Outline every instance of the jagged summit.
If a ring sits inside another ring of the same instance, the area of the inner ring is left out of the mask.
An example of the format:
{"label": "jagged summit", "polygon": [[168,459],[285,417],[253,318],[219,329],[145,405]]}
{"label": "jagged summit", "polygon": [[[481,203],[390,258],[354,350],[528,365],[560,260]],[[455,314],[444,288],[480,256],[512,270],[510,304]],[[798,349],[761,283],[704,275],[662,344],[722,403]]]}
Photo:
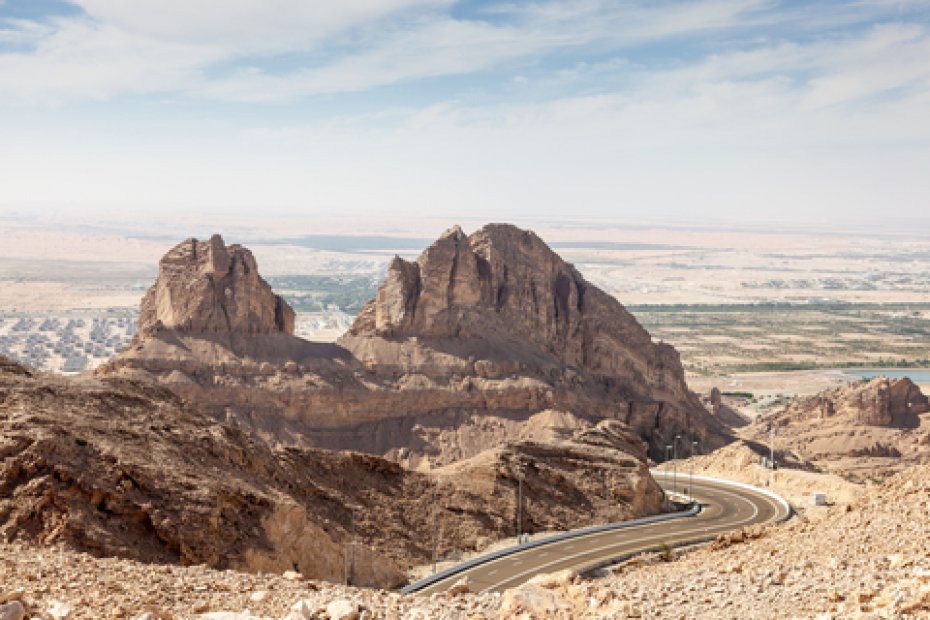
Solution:
{"label": "jagged summit", "polygon": [[412,263],[396,256],[375,299],[365,306],[349,332],[349,337],[380,337],[392,340],[408,338],[478,340],[489,342],[518,342],[523,349],[533,349],[556,358],[560,363],[604,374],[628,377],[640,374],[648,383],[657,377],[656,387],[686,390],[677,353],[672,347],[655,343],[629,312],[616,300],[585,280],[578,271],[554,252],[535,233],[507,224],[489,224],[467,237],[458,226],[447,231]]}
{"label": "jagged summit", "polygon": [[279,332],[293,334],[295,313],[282,298],[273,293],[269,284],[259,275],[255,258],[249,250],[237,244],[226,246],[221,236],[215,233],[208,242],[190,238],[171,249],[160,261],[158,278],[143,298],[140,309],[140,333],[147,334],[165,327],[179,332],[251,335]]}

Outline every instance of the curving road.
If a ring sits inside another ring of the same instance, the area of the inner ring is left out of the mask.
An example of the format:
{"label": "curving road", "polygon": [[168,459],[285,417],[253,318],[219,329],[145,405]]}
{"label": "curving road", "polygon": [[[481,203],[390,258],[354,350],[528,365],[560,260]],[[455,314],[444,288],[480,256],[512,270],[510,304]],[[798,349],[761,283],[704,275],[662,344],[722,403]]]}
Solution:
{"label": "curving road", "polygon": [[[616,529],[586,533],[568,538],[554,536],[552,542],[541,541],[530,548],[520,549],[460,570],[452,569],[439,574],[439,580],[431,583],[430,578],[410,585],[403,591],[427,594],[446,590],[466,575],[473,591],[502,591],[520,584],[537,574],[569,569],[582,571],[611,563],[641,552],[652,551],[664,545],[675,546],[704,541],[751,524],[775,522],[790,518],[790,508],[782,500],[753,487],[695,476],[692,494],[702,507],[697,514],[650,523],[634,524]],[[672,476],[670,472],[653,471],[653,476],[667,490],[672,490]],[[680,472],[677,479],[679,492],[689,481]]]}

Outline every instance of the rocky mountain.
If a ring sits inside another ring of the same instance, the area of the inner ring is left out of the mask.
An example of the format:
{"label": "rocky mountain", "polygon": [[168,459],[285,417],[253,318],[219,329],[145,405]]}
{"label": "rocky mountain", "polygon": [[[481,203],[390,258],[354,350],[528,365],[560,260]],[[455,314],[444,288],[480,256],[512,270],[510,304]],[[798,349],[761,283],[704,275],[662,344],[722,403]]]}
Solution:
{"label": "rocky mountain", "polygon": [[760,445],[768,445],[770,429],[775,428],[776,445],[784,458],[810,462],[826,470],[852,477],[867,477],[893,473],[915,462],[930,462],[930,407],[927,396],[908,378],[893,379],[877,377],[868,381],[860,381],[794,400],[781,410],[758,419],[740,431],[741,436]]}
{"label": "rocky mountain", "polygon": [[[930,465],[916,466],[880,484],[855,485],[816,473],[779,471],[771,489],[784,497],[799,496],[796,506],[803,517],[772,528],[753,527],[722,536],[713,544],[674,554],[647,553],[589,577],[566,571],[540,576],[503,593],[470,593],[462,586],[456,594],[404,595],[389,591],[294,579],[293,575],[251,574],[212,570],[203,566],[154,566],[129,560],[101,559],[63,549],[41,549],[0,540],[0,613],[25,609],[33,617],[54,617],[50,611],[70,610],[72,620],[104,618],[193,618],[203,620],[307,620],[313,618],[418,618],[422,620],[544,618],[714,618],[748,620],[773,618],[864,618],[927,619],[930,610]],[[755,462],[745,462],[742,476],[730,458],[721,458],[725,471],[699,471],[759,484],[768,476]],[[812,506],[810,491],[828,491],[830,505]],[[482,586],[473,582],[472,592]]]}
{"label": "rocky mountain", "polygon": [[556,411],[579,426],[590,427],[602,419],[619,419],[649,445],[649,455],[660,460],[675,434],[700,440],[707,450],[728,441],[728,429],[708,412],[686,386],[678,355],[671,346],[655,342],[619,302],[589,283],[533,233],[508,225],[489,225],[467,237],[457,226],[446,233],[411,263],[396,257],[375,299],[364,308],[349,331],[335,345],[307,342],[289,334],[292,313],[259,277],[250,253],[236,245],[226,248],[218,236],[205,243],[188,239],[163,258],[158,280],[142,302],[143,328],[134,345],[98,371],[99,375],[154,379],[218,418],[246,427],[273,444],[360,450],[390,456],[413,468],[440,466],[470,456],[523,433],[532,417],[544,411]]}

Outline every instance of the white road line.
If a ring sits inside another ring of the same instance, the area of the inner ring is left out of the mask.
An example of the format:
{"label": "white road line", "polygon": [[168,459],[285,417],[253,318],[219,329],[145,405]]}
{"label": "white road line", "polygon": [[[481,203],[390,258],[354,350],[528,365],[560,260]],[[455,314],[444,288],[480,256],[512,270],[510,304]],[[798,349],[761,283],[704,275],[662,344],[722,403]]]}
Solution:
{"label": "white road line", "polygon": [[[722,489],[715,481],[695,480],[694,490],[699,497],[701,486],[715,494],[722,494],[737,498],[741,502],[749,503],[753,509],[750,518],[720,526],[704,527],[702,523],[697,529],[670,533],[676,535],[695,533],[727,532],[737,529],[747,522],[753,521],[759,515],[759,507],[744,497]],[[536,551],[539,557],[548,556],[551,552],[545,551],[538,552],[538,548],[528,549],[501,557],[453,575],[424,589],[428,591],[443,583],[477,571],[490,565],[509,563],[515,566],[523,563],[523,559],[513,559],[527,552]],[[657,523],[647,523],[610,531],[590,533],[576,539],[596,540],[600,538],[609,538],[614,535],[634,533],[643,530],[656,529]],[[559,556],[559,559],[523,572],[519,577],[525,576],[546,567],[565,560],[602,550],[637,542],[633,540],[588,550],[568,556]],[[746,489],[753,498],[760,499],[774,509],[773,521],[783,512],[783,506],[765,494]],[[711,504],[703,514],[707,517],[712,517],[721,512],[720,504]],[[517,578],[513,577],[486,588],[485,592]],[[561,549],[572,549],[574,545],[564,546],[557,542],[552,545]],[[495,574],[503,566],[490,570],[487,575]],[[660,540],[663,536],[640,539],[641,540]],[[742,514],[742,510],[737,505],[736,514]],[[661,471],[652,473],[665,477]],[[669,472],[667,477],[672,477]]]}
{"label": "white road line", "polygon": [[[605,551],[614,547],[625,546],[631,543],[638,543],[652,541],[660,541],[668,536],[668,532],[658,535],[606,546],[599,549],[591,549],[566,556],[562,556],[555,560],[542,564],[536,565],[531,569],[496,583],[484,589],[482,593],[488,592],[510,582],[522,579],[535,573],[542,573],[544,568],[599,551]],[[751,522],[759,512],[758,507],[747,498],[727,491],[719,490],[720,493],[734,497],[738,500],[750,504],[753,509],[752,515],[747,519],[718,526],[715,530],[729,531],[737,529],[745,523]],[[698,528],[673,533],[677,536],[707,531],[706,528]]]}

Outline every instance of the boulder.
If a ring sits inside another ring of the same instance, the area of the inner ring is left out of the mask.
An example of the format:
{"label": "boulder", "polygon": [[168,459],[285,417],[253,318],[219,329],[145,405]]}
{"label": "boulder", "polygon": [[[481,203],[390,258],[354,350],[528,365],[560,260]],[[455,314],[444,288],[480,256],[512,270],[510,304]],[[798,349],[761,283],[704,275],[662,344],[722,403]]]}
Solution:
{"label": "boulder", "polygon": [[0,604],[0,620],[24,620],[26,612],[25,608],[21,602],[17,600],[13,600],[2,604]]}

